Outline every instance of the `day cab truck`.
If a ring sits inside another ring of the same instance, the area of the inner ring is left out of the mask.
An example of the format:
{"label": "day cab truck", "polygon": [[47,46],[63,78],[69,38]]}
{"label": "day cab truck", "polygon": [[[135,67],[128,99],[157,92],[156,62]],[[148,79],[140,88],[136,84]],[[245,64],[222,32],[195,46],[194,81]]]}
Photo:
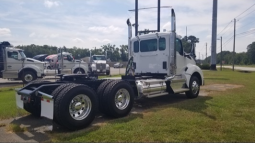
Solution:
{"label": "day cab truck", "polygon": [[60,80],[55,82],[41,81],[35,81],[20,89],[17,89],[16,100],[18,107],[24,109],[34,115],[48,118],[68,129],[75,130],[87,127],[94,119],[98,110],[105,115],[117,118],[123,117],[129,114],[133,106],[135,100],[142,97],[149,98],[164,96],[169,96],[178,93],[186,93],[187,98],[196,98],[199,94],[200,88],[204,83],[204,78],[201,69],[197,66],[193,57],[183,51],[182,42],[180,38],[176,35],[175,16],[174,10],[172,8],[172,25],[171,32],[161,32],[153,33],[132,37],[132,26],[129,20],[127,21],[129,34],[128,41],[129,62],[126,68],[126,74],[119,80],[98,79],[94,76],[88,75],[60,75]]}
{"label": "day cab truck", "polygon": [[107,60],[105,56],[106,55],[92,55],[94,56],[90,56],[89,63],[89,69],[90,73],[97,74],[103,74],[110,75],[110,67],[108,63],[107,65]]}

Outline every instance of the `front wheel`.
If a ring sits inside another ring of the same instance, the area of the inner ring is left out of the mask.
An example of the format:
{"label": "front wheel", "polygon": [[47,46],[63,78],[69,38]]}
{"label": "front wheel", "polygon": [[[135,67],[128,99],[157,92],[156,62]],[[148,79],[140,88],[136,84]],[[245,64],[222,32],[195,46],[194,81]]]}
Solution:
{"label": "front wheel", "polygon": [[186,92],[186,96],[189,98],[197,98],[199,94],[200,90],[200,84],[199,80],[196,76],[192,76],[190,80],[189,86],[189,90],[190,91]]}
{"label": "front wheel", "polygon": [[56,119],[60,124],[61,125],[71,130],[75,130],[84,128],[86,127],[94,120],[97,108],[97,102],[96,93],[90,87],[83,85],[74,84],[70,86],[61,91],[57,97],[56,96],[54,107],[54,117],[56,117]]}
{"label": "front wheel", "polygon": [[24,71],[22,74],[21,80],[22,78],[23,83],[28,83],[37,79],[37,77],[35,73],[30,71]]}

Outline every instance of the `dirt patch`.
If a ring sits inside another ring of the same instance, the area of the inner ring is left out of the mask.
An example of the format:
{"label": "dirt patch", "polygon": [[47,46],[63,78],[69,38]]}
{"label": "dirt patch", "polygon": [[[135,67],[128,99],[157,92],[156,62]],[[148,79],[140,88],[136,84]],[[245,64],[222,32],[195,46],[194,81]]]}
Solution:
{"label": "dirt patch", "polygon": [[199,96],[208,96],[210,92],[212,92],[216,91],[221,92],[226,91],[232,89],[240,88],[244,87],[243,85],[227,84],[214,84],[210,85],[202,86],[201,89]]}

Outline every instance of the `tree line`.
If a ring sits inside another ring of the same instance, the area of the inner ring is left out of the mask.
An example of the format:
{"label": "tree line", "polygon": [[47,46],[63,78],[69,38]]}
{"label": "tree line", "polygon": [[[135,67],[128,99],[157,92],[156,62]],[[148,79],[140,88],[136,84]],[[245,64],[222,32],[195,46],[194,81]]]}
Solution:
{"label": "tree line", "polygon": [[[248,65],[255,64],[255,42],[253,42],[247,46],[247,52],[238,53],[234,53],[235,60],[235,64],[242,65]],[[233,52],[227,51],[222,51],[222,60],[223,64],[233,64]],[[217,56],[217,64],[220,64],[221,62],[221,53],[218,53]],[[204,61],[206,63],[210,63],[211,56],[207,57]]]}
{"label": "tree line", "polygon": [[[121,45],[118,47],[115,45],[108,44],[106,45],[101,46],[101,48],[96,48],[90,49],[84,48],[86,49],[78,48],[79,47],[68,48],[64,46],[62,49],[63,52],[67,52],[72,53],[73,57],[76,59],[80,59],[86,57],[90,57],[90,51],[92,55],[107,55],[107,59],[109,59],[114,62],[121,61],[128,61],[128,54],[127,49],[128,51],[128,46],[126,45]],[[16,48],[22,49],[26,55],[28,57],[32,58],[37,55],[44,54],[53,55],[51,54],[56,54],[60,52],[60,50],[59,48],[55,46],[43,45],[43,46],[31,44],[32,45],[26,45],[16,46]]]}

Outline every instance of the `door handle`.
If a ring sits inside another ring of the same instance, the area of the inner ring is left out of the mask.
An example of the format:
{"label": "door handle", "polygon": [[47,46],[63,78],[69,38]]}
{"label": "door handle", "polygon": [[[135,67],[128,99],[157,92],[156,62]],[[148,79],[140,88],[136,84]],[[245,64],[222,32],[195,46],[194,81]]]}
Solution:
{"label": "door handle", "polygon": [[7,67],[11,67],[13,66],[9,66]]}

